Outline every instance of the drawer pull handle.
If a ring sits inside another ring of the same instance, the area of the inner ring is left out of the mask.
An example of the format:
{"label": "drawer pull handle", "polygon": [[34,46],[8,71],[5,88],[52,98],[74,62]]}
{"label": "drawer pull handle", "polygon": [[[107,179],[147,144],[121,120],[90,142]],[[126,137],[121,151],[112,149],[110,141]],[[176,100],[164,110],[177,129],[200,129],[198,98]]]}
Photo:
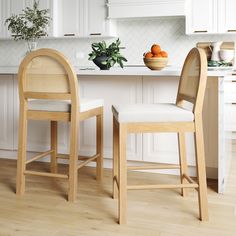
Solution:
{"label": "drawer pull handle", "polygon": [[90,33],[90,36],[99,36],[103,34],[100,33]]}
{"label": "drawer pull handle", "polygon": [[67,36],[65,37],[70,36],[75,36],[75,34],[71,33],[72,34],[68,33],[70,34],[64,34],[64,36]]}
{"label": "drawer pull handle", "polygon": [[227,32],[236,32],[236,29],[230,29],[232,30],[227,30]]}
{"label": "drawer pull handle", "polygon": [[194,33],[207,33],[209,31],[205,30],[198,30],[194,31]]}

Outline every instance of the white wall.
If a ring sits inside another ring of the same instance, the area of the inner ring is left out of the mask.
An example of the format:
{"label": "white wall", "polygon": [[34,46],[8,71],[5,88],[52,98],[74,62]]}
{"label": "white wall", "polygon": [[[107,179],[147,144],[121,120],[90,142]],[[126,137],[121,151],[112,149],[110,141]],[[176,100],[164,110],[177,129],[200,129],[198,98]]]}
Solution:
{"label": "white wall", "polygon": [[[147,51],[153,43],[157,43],[161,45],[163,49],[169,52],[170,64],[175,65],[182,65],[184,59],[189,49],[195,46],[196,42],[203,41],[217,41],[221,40],[226,41],[236,41],[236,35],[224,35],[202,36],[201,35],[189,36],[185,35],[185,22],[184,18],[170,18],[166,19],[160,18],[158,19],[142,19],[122,20],[118,21],[118,33],[123,45],[127,48],[123,50],[124,57],[125,55],[128,60],[128,64],[143,64],[142,59],[143,52]],[[91,51],[90,46],[92,42],[100,40],[101,39],[50,39],[46,40],[40,40],[37,47],[48,47],[57,49],[63,52],[71,61],[74,65],[87,66],[93,66],[93,63],[87,60],[88,56],[86,55]],[[0,66],[18,65],[21,60],[24,56],[26,49],[24,42],[16,42],[12,40],[5,41],[0,41]],[[85,55],[84,59],[77,60],[76,56],[76,52],[83,52]],[[107,40],[109,42],[115,39]]]}

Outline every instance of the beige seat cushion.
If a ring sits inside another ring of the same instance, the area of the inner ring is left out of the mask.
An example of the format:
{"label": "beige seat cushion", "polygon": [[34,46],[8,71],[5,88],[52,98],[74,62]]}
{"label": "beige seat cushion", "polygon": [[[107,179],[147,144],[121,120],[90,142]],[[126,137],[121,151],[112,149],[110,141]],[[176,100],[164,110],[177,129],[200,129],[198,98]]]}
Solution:
{"label": "beige seat cushion", "polygon": [[112,107],[112,111],[117,121],[124,123],[135,122],[180,122],[193,121],[194,117],[193,113],[192,112],[185,109],[179,107],[174,104],[166,104],[161,103],[157,104],[141,104],[119,105],[113,105]]}
{"label": "beige seat cushion", "polygon": [[[60,101],[50,100],[38,99],[36,100],[32,100],[28,102],[28,109],[30,110],[49,111],[69,112],[70,110],[70,101]],[[84,112],[95,108],[102,107],[104,103],[102,99],[89,99],[83,98],[81,99],[80,100],[80,112]]]}

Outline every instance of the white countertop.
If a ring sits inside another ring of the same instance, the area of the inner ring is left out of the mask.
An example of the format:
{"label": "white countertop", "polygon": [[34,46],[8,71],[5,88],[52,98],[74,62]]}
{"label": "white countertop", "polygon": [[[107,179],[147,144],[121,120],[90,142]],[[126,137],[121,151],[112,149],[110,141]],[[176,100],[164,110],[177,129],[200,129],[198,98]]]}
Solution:
{"label": "white countertop", "polygon": [[[109,70],[101,70],[98,68],[90,67],[86,68],[78,67],[75,66],[76,73],[79,75],[100,75],[104,76],[108,75],[113,76],[162,76],[180,76],[181,72],[181,68],[180,67],[168,66],[162,70],[158,71],[153,71],[143,66],[135,67],[126,67],[123,69],[116,67],[112,68]],[[0,66],[0,74],[17,74],[18,68],[17,66]],[[233,70],[216,70],[212,71],[208,71],[208,76],[217,76],[215,77],[223,76],[232,75]]]}

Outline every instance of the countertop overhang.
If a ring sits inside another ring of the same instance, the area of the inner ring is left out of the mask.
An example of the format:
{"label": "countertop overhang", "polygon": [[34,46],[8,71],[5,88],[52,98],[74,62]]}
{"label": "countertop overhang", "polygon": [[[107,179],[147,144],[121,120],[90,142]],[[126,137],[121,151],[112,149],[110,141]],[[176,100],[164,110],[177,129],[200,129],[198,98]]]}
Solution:
{"label": "countertop overhang", "polygon": [[[177,77],[181,75],[181,67],[179,67],[169,66],[159,71],[153,71],[145,67],[139,66],[141,67],[126,67],[123,69],[116,67],[112,68],[109,70],[101,70],[97,68],[89,67],[80,67],[74,66],[77,75],[85,75],[91,76],[95,75],[100,76],[177,76]],[[233,74],[234,70],[216,70],[212,71],[208,71],[208,76],[217,77],[221,77],[228,76]],[[0,66],[0,74],[17,74],[18,70],[18,66]]]}

